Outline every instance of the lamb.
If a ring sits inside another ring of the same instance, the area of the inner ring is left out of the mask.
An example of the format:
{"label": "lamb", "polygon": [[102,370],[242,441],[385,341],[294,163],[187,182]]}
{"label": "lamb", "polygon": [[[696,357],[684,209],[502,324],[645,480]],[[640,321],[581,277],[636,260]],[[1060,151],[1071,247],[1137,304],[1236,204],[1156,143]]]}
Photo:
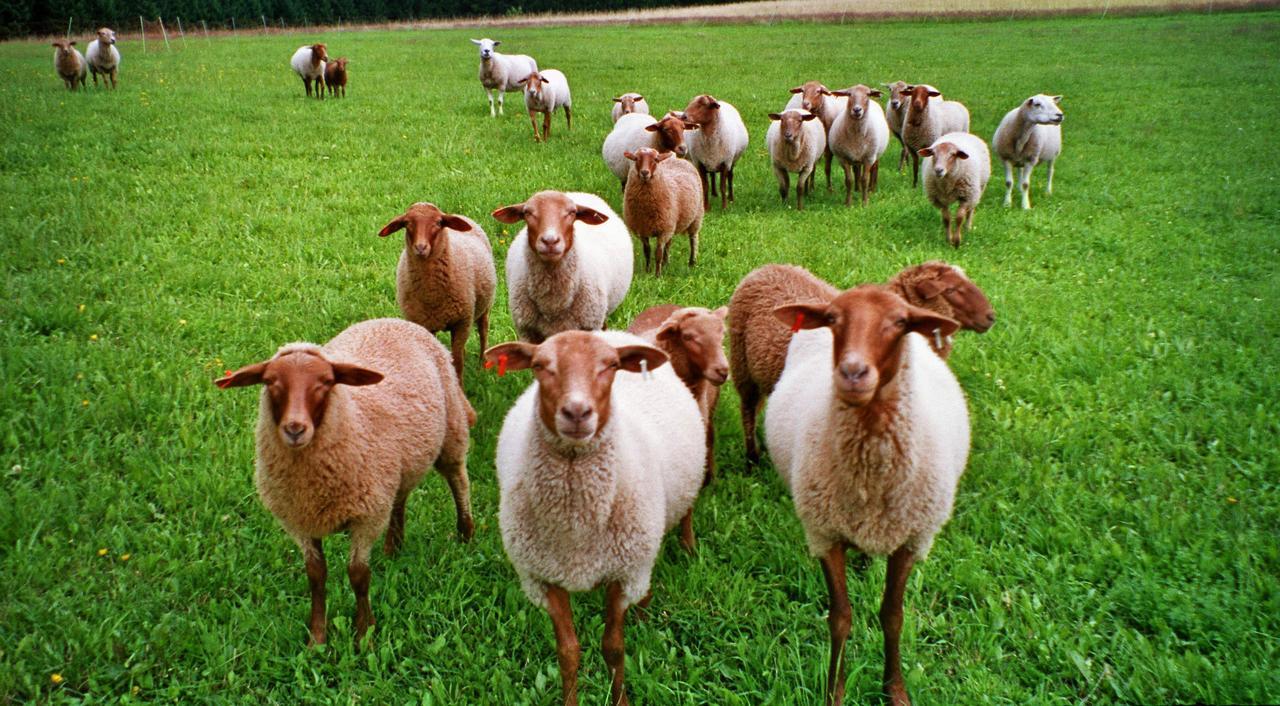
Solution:
{"label": "lamb", "polygon": [[[888,281],[885,286],[909,304],[957,321],[962,329],[985,333],[995,322],[996,314],[984,292],[959,267],[942,261],[936,260],[905,268]],[[929,344],[940,357],[946,360],[952,350],[952,339],[935,330],[927,336]]]}
{"label": "lamb", "polygon": [[649,107],[643,96],[638,93],[630,92],[614,98],[611,114],[614,124],[624,115],[631,114],[650,114]]}
{"label": "lamb", "polygon": [[904,119],[902,137],[912,159],[913,175],[913,187],[919,184],[919,150],[929,147],[941,136],[953,132],[968,132],[970,123],[967,109],[960,102],[943,100],[940,91],[924,83],[906,87],[909,100]]}
{"label": "lamb", "polygon": [[698,129],[696,124],[685,121],[673,113],[669,113],[659,121],[646,114],[626,114],[619,119],[603,143],[602,156],[609,169],[620,180],[624,192],[632,163],[625,157],[625,152],[633,152],[645,148],[651,148],[661,152],[674,152],[679,158],[688,154],[683,132]]}
{"label": "lamb", "polygon": [[323,100],[326,70],[325,63],[328,59],[326,45],[322,43],[316,44],[302,46],[296,51],[291,60],[291,66],[303,81],[308,98],[312,95],[312,87],[313,81],[315,86],[315,97]]}
{"label": "lamb", "polygon": [[884,694],[894,706],[911,704],[901,669],[899,649],[904,591],[913,563],[925,558],[939,529],[948,521],[970,446],[969,418],[964,393],[948,366],[930,350],[924,336],[937,329],[949,334],[959,326],[955,321],[910,305],[879,285],[865,285],[843,292],[829,302],[783,301],[771,311],[780,323],[799,331],[789,343],[784,371],[774,391],[764,426],[775,467],[788,486],[811,554],[820,560],[830,595],[829,623],[831,647],[825,703],[842,704],[845,682],[844,653],[852,619],[845,574],[846,550],[888,556],[885,593],[879,610],[884,639]]}
{"label": "lamb", "polygon": [[1018,167],[1023,209],[1031,209],[1029,194],[1031,173],[1038,162],[1045,162],[1047,167],[1046,195],[1052,195],[1052,186],[1055,161],[1061,152],[1061,125],[1063,114],[1060,108],[1061,96],[1038,94],[1029,98],[1004,116],[994,135],[992,144],[1004,165],[1006,191],[1003,204],[1007,207],[1012,205],[1013,167]]}
{"label": "lamb", "polygon": [[[519,80],[538,70],[537,62],[531,57],[526,55],[506,55],[493,50],[501,42],[485,38],[469,40],[479,47],[480,58],[479,78],[489,103],[491,118],[503,113],[505,92],[523,91]],[[495,93],[498,101],[496,114],[494,108],[494,97]]]}
{"label": "lamb", "polygon": [[715,411],[723,383],[728,379],[729,369],[724,352],[724,321],[728,312],[727,307],[721,307],[713,311],[699,307],[682,308],[672,304],[653,306],[640,313],[628,328],[627,332],[639,336],[666,353],[673,369],[696,400],[706,429],[706,472],[703,483],[704,487],[714,478]]}
{"label": "lamb", "polygon": [[454,377],[448,374],[448,353],[423,327],[398,319],[379,319],[355,323],[322,347],[306,343],[284,345],[271,359],[242,368],[215,381],[220,388],[263,384],[256,433],[255,483],[260,499],[302,550],[311,594],[309,646],[326,642],[326,567],[322,538],[345,529],[352,534],[348,576],[356,597],[355,638],[358,645],[375,621],[369,602],[370,550],[385,529],[384,552],[394,554],[403,542],[406,499],[433,464],[452,490],[460,539],[469,541],[474,531],[466,466],[470,426],[476,418]]}
{"label": "lamb", "polygon": [[324,82],[328,89],[330,97],[340,96],[345,98],[345,91],[348,80],[348,75],[347,68],[348,60],[345,56],[340,58],[327,62],[325,68]]}
{"label": "lamb", "polygon": [[526,202],[496,209],[492,217],[508,225],[523,220],[527,223],[513,240],[505,259],[509,306],[514,325],[521,340],[538,343],[557,333],[574,329],[587,330],[602,329],[607,316],[620,304],[630,287],[633,264],[632,246],[625,224],[602,198],[592,194],[570,192],[542,191],[531,196]]}
{"label": "lamb", "polygon": [[574,628],[569,594],[603,586],[605,595],[603,654],[611,677],[610,704],[625,704],[623,621],[629,605],[648,602],[651,573],[665,533],[679,524],[684,548],[693,550],[692,511],[703,477],[704,442],[698,408],[689,392],[666,362],[666,354],[623,332],[563,332],[538,345],[510,342],[489,350],[485,357],[501,371],[532,369],[536,380],[507,413],[497,444],[496,465],[500,496],[499,521],[505,550],[530,601],[547,609],[554,628],[565,705],[576,706],[579,644]]}
{"label": "lamb", "polygon": [[[533,127],[535,141],[544,141],[549,138],[552,114],[558,109],[563,108],[566,117],[567,129],[571,129],[571,95],[567,80],[563,73],[554,69],[547,69],[540,72],[536,70],[518,81],[523,85],[525,102]],[[535,113],[540,113],[544,116],[542,132],[540,137]]]}
{"label": "lamb", "polygon": [[377,235],[384,237],[400,230],[405,230],[405,243],[396,271],[396,299],[404,317],[434,333],[444,330],[450,331],[453,364],[460,386],[463,380],[463,361],[469,329],[474,324],[480,339],[480,353],[487,349],[490,312],[496,286],[496,275],[491,246],[483,228],[465,216],[445,214],[435,204],[419,202],[385,225]]}
{"label": "lamb", "polygon": [[85,57],[95,82],[95,89],[98,85],[98,75],[103,74],[103,86],[106,87],[108,78],[113,91],[117,86],[118,80],[118,71],[121,60],[121,56],[116,46],[116,35],[114,31],[105,27],[97,29],[97,38],[90,42],[86,49]]}
{"label": "lamb", "polygon": [[909,84],[900,80],[892,83],[885,83],[881,85],[890,90],[890,96],[885,113],[887,122],[890,130],[901,146],[900,158],[898,168],[901,175],[909,156],[908,150],[902,138],[902,129],[905,122],[906,108],[905,104],[909,99],[906,93]]}
{"label": "lamb", "polygon": [[87,67],[86,60],[75,47],[75,40],[54,40],[51,45],[55,47],[54,64],[56,71],[69,90],[75,91],[78,83],[82,89],[86,86]]}
{"label": "lamb", "polygon": [[679,117],[685,121],[696,123],[700,129],[688,138],[688,157],[698,169],[703,187],[704,209],[710,209],[710,196],[715,194],[714,176],[709,181],[708,174],[719,174],[722,203],[722,211],[733,198],[733,180],[735,163],[747,149],[749,139],[748,132],[737,110],[729,103],[717,100],[710,95],[702,94],[694,98]]}
{"label": "lamb", "polygon": [[[923,167],[925,192],[932,204],[941,210],[943,224],[949,241],[956,248],[962,243],[962,228],[972,230],[974,212],[990,178],[990,158],[987,146],[981,138],[966,132],[956,132],[943,135],[930,146],[919,151],[919,155],[926,158]],[[954,225],[950,212],[950,204],[958,202]]]}
{"label": "lamb", "polygon": [[793,109],[778,113],[769,113],[771,122],[766,134],[766,141],[774,172],[779,184],[779,194],[784,204],[789,196],[789,172],[797,172],[796,199],[796,210],[803,210],[803,194],[812,188],[812,175],[827,146],[826,136],[818,116],[804,109]]}
{"label": "lamb", "polygon": [[[826,86],[817,81],[809,81],[802,85],[791,89],[792,96],[783,110],[802,109],[811,112],[818,116],[824,126],[824,136],[828,135],[837,115],[845,109],[847,98],[833,96]],[[828,191],[832,191],[831,182],[831,172],[832,154],[829,144],[824,151],[825,171]],[[808,187],[811,192],[816,178],[811,173]]]}
{"label": "lamb", "polygon": [[870,99],[881,96],[881,92],[861,84],[832,94],[848,98],[847,109],[837,117],[830,134],[831,150],[840,160],[845,174],[846,206],[851,206],[855,176],[863,205],[869,201],[869,192],[877,188],[879,161],[887,147],[889,139],[889,127],[880,104]]}
{"label": "lamb", "polygon": [[689,268],[695,265],[698,246],[698,238],[704,214],[700,197],[701,193],[699,177],[694,167],[688,161],[677,159],[671,162],[672,153],[645,148],[634,153],[626,152],[624,156],[634,162],[624,192],[624,220],[627,226],[641,240],[645,259],[645,271],[649,272],[650,256],[649,238],[657,238],[655,276],[660,276],[664,266],[668,263],[670,243],[675,233],[686,233],[690,239]]}

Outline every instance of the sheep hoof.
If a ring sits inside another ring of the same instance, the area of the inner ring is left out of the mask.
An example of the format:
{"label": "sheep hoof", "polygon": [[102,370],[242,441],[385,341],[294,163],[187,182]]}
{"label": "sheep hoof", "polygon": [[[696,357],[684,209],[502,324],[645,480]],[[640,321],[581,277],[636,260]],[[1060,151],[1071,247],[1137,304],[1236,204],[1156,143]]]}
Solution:
{"label": "sheep hoof", "polygon": [[885,685],[884,690],[887,701],[893,706],[911,706],[911,701],[903,683],[899,681],[891,683]]}
{"label": "sheep hoof", "polygon": [[474,525],[473,518],[468,515],[459,519],[457,523],[457,529],[461,542],[466,543],[470,542],[474,535]]}

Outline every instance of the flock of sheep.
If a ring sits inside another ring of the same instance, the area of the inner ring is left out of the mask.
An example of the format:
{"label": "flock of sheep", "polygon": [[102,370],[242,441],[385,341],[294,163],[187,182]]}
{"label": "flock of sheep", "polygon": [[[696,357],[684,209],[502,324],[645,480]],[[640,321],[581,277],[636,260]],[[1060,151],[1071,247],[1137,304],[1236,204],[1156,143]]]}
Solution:
{"label": "flock of sheep", "polygon": [[[602,330],[630,288],[634,267],[631,236],[641,240],[647,270],[662,274],[675,233],[689,235],[692,267],[704,214],[718,191],[723,210],[734,197],[733,168],[748,146],[747,128],[733,105],[705,94],[657,119],[640,93],[626,93],[614,99],[614,127],[603,143],[603,159],[623,186],[622,218],[597,194],[543,191],[491,213],[500,223],[524,223],[505,256],[508,306],[520,340],[488,347],[488,327],[498,278],[489,239],[477,221],[419,202],[386,224],[380,237],[403,231],[405,241],[396,272],[397,301],[405,318],[357,322],[323,346],[297,342],[215,381],[222,388],[263,385],[256,431],[256,484],[260,498],[302,549],[311,595],[310,644],[326,642],[324,537],[346,529],[352,536],[347,572],[356,600],[355,634],[358,642],[375,623],[369,600],[370,554],[380,535],[389,554],[403,542],[406,499],[433,465],[451,488],[461,539],[474,534],[466,460],[475,413],[463,391],[463,358],[470,329],[477,329],[484,366],[500,375],[530,369],[535,380],[508,411],[496,444],[500,528],[504,545],[529,599],[547,610],[553,622],[565,704],[576,704],[579,651],[568,594],[605,588],[603,654],[611,676],[610,704],[625,704],[623,620],[627,607],[650,601],[650,577],[664,534],[679,526],[681,545],[694,551],[693,510],[700,489],[714,480],[714,415],[721,385],[731,378],[739,394],[747,464],[759,462],[755,422],[765,397],[772,400],[764,431],[773,462],[790,490],[810,551],[821,563],[830,594],[831,651],[826,702],[841,703],[844,689],[844,647],[852,620],[845,579],[846,552],[889,557],[881,617],[884,634],[884,692],[895,705],[909,703],[898,652],[906,577],[949,517],[970,446],[966,398],[946,362],[956,330],[987,331],[996,317],[985,295],[959,268],[937,260],[907,268],[887,284],[865,284],[842,292],[799,267],[769,264],[745,275],[725,307],[661,305],[641,312],[625,332]],[[846,205],[857,189],[864,205],[876,188],[879,163],[893,133],[903,146],[898,169],[909,159],[956,246],[991,173],[988,148],[969,128],[968,111],[927,84],[889,84],[888,112],[875,101],[882,92],[864,85],[834,91],[811,81],[791,90],[791,103],[773,115],[766,139],[784,202],[794,173],[797,209],[815,185],[817,165],[824,157],[828,188],[833,155],[844,169]],[[526,56],[499,54],[496,40],[480,39],[480,75],[493,117],[503,112],[505,92],[522,90],[537,141],[549,138],[551,115],[562,108],[571,127],[571,97],[566,77]],[[1061,143],[1059,97],[1033,95],[1004,117],[993,141],[1006,169],[1006,206],[1011,200],[1012,168],[1017,166],[1025,209],[1032,167],[1045,161],[1050,185]],[[56,41],[55,67],[69,88],[84,86],[86,67],[116,83],[120,57],[112,30],[103,28],[82,57],[69,40]],[[329,60],[325,44],[298,48],[291,63],[310,95],[345,95],[346,59]],[[451,352],[433,334],[450,331]]]}

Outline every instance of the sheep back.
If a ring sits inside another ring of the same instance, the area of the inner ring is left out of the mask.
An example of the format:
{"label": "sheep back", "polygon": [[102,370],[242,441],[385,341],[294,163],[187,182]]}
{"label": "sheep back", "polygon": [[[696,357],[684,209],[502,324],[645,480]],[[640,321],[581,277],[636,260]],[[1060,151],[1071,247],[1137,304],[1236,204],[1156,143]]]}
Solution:
{"label": "sheep back", "polygon": [[561,71],[553,69],[545,69],[538,73],[547,80],[537,97],[526,89],[524,93],[526,108],[530,111],[536,111],[550,113],[564,107],[572,107],[570,88],[566,77]]}
{"label": "sheep back", "polygon": [[993,137],[992,146],[1003,161],[1019,167],[1036,164],[1043,161],[1053,161],[1060,155],[1062,145],[1061,126],[1053,124],[1035,124],[1021,116],[1025,106],[1021,105],[1010,111],[1003,117]]}
{"label": "sheep back", "polygon": [[701,126],[699,130],[689,132],[686,137],[689,160],[709,171],[718,171],[722,168],[731,170],[748,146],[749,138],[748,131],[738,112],[734,106],[725,101],[718,100],[718,118],[713,124]]}
{"label": "sheep back", "polygon": [[291,67],[299,76],[305,79],[323,79],[326,65],[326,61],[321,61],[315,64],[312,63],[312,57],[313,51],[310,44],[299,48],[291,58]]}
{"label": "sheep back", "polygon": [[118,67],[121,61],[121,56],[115,45],[106,45],[105,50],[99,40],[93,39],[86,48],[85,57],[88,63],[100,73],[108,73],[114,68]]}
{"label": "sheep back", "polygon": [[484,88],[489,89],[499,89],[505,92],[523,91],[523,87],[519,80],[538,70],[536,61],[528,55],[504,54],[494,51],[489,61],[480,60],[479,78]]}
{"label": "sheep back", "polygon": [[737,385],[751,380],[765,396],[771,393],[785,367],[790,330],[775,318],[772,312],[777,306],[795,302],[828,302],[840,292],[801,267],[774,264],[761,267],[747,275],[739,284],[730,299],[728,321],[730,344],[730,363],[731,377]]}
{"label": "sheep back", "polygon": [[701,182],[695,167],[686,160],[670,157],[658,164],[651,181],[644,183],[634,172],[634,164],[624,192],[624,221],[631,231],[641,238],[654,237],[696,230],[703,218]]}

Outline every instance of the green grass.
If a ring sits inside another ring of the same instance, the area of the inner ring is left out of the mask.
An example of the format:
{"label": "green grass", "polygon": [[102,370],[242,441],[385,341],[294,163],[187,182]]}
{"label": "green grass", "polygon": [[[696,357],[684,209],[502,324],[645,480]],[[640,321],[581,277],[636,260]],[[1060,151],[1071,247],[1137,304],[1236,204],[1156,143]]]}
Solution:
{"label": "green grass", "polygon": [[[974,444],[952,520],[910,582],[903,650],[909,688],[918,703],[1251,702],[1280,700],[1280,413],[1280,305],[1275,68],[1280,57],[1280,13],[975,23],[551,29],[499,31],[507,49],[530,53],[570,76],[578,118],[571,134],[558,116],[550,144],[535,145],[514,93],[505,119],[490,120],[476,78],[475,31],[333,33],[319,38],[353,61],[349,99],[311,103],[286,63],[307,35],[188,40],[167,53],[126,43],[119,92],[68,94],[54,75],[47,45],[0,44],[0,577],[0,702],[556,703],[560,690],[549,619],[524,599],[498,538],[493,452],[501,416],[530,378],[485,375],[470,348],[467,389],[479,413],[470,462],[478,534],[470,546],[456,543],[447,489],[434,476],[411,498],[405,552],[374,559],[373,606],[380,624],[372,650],[350,647],[352,597],[336,558],[330,580],[331,646],[305,651],[306,582],[297,550],[257,501],[251,481],[256,393],[216,390],[210,380],[296,339],[324,341],[357,319],[396,315],[393,270],[402,241],[374,234],[415,199],[479,219],[502,257],[514,232],[486,215],[543,187],[599,192],[620,206],[616,184],[598,157],[613,94],[640,89],[658,111],[708,91],[737,105],[749,123],[753,144],[737,170],[737,205],[707,215],[700,264],[690,272],[679,240],[664,279],[638,275],[612,326],[661,301],[718,306],[754,266],[797,262],[840,286],[885,279],[904,266],[935,257],[958,262],[988,292],[1000,316],[992,332],[960,335],[951,363],[970,399]],[[827,655],[826,594],[782,484],[769,467],[745,472],[736,397],[728,390],[718,413],[720,479],[701,496],[695,520],[702,544],[693,558],[669,541],[656,568],[651,619],[627,626],[628,689],[636,704],[812,704],[820,701]],[[1003,112],[1036,91],[1065,94],[1065,146],[1052,199],[1035,174],[1032,212],[1002,209],[998,174],[961,250],[947,247],[936,210],[889,167],[869,208],[844,208],[840,196],[819,192],[801,214],[780,203],[763,144],[766,117],[809,77],[837,85],[894,80],[928,81],[969,105],[975,131],[988,140]],[[849,646],[849,703],[874,700],[881,666],[877,613],[884,562],[850,579],[855,619]],[[584,704],[605,700],[599,594],[577,598]],[[504,291],[499,293],[493,342],[513,337]],[[331,539],[330,557],[343,557],[346,539]]]}

